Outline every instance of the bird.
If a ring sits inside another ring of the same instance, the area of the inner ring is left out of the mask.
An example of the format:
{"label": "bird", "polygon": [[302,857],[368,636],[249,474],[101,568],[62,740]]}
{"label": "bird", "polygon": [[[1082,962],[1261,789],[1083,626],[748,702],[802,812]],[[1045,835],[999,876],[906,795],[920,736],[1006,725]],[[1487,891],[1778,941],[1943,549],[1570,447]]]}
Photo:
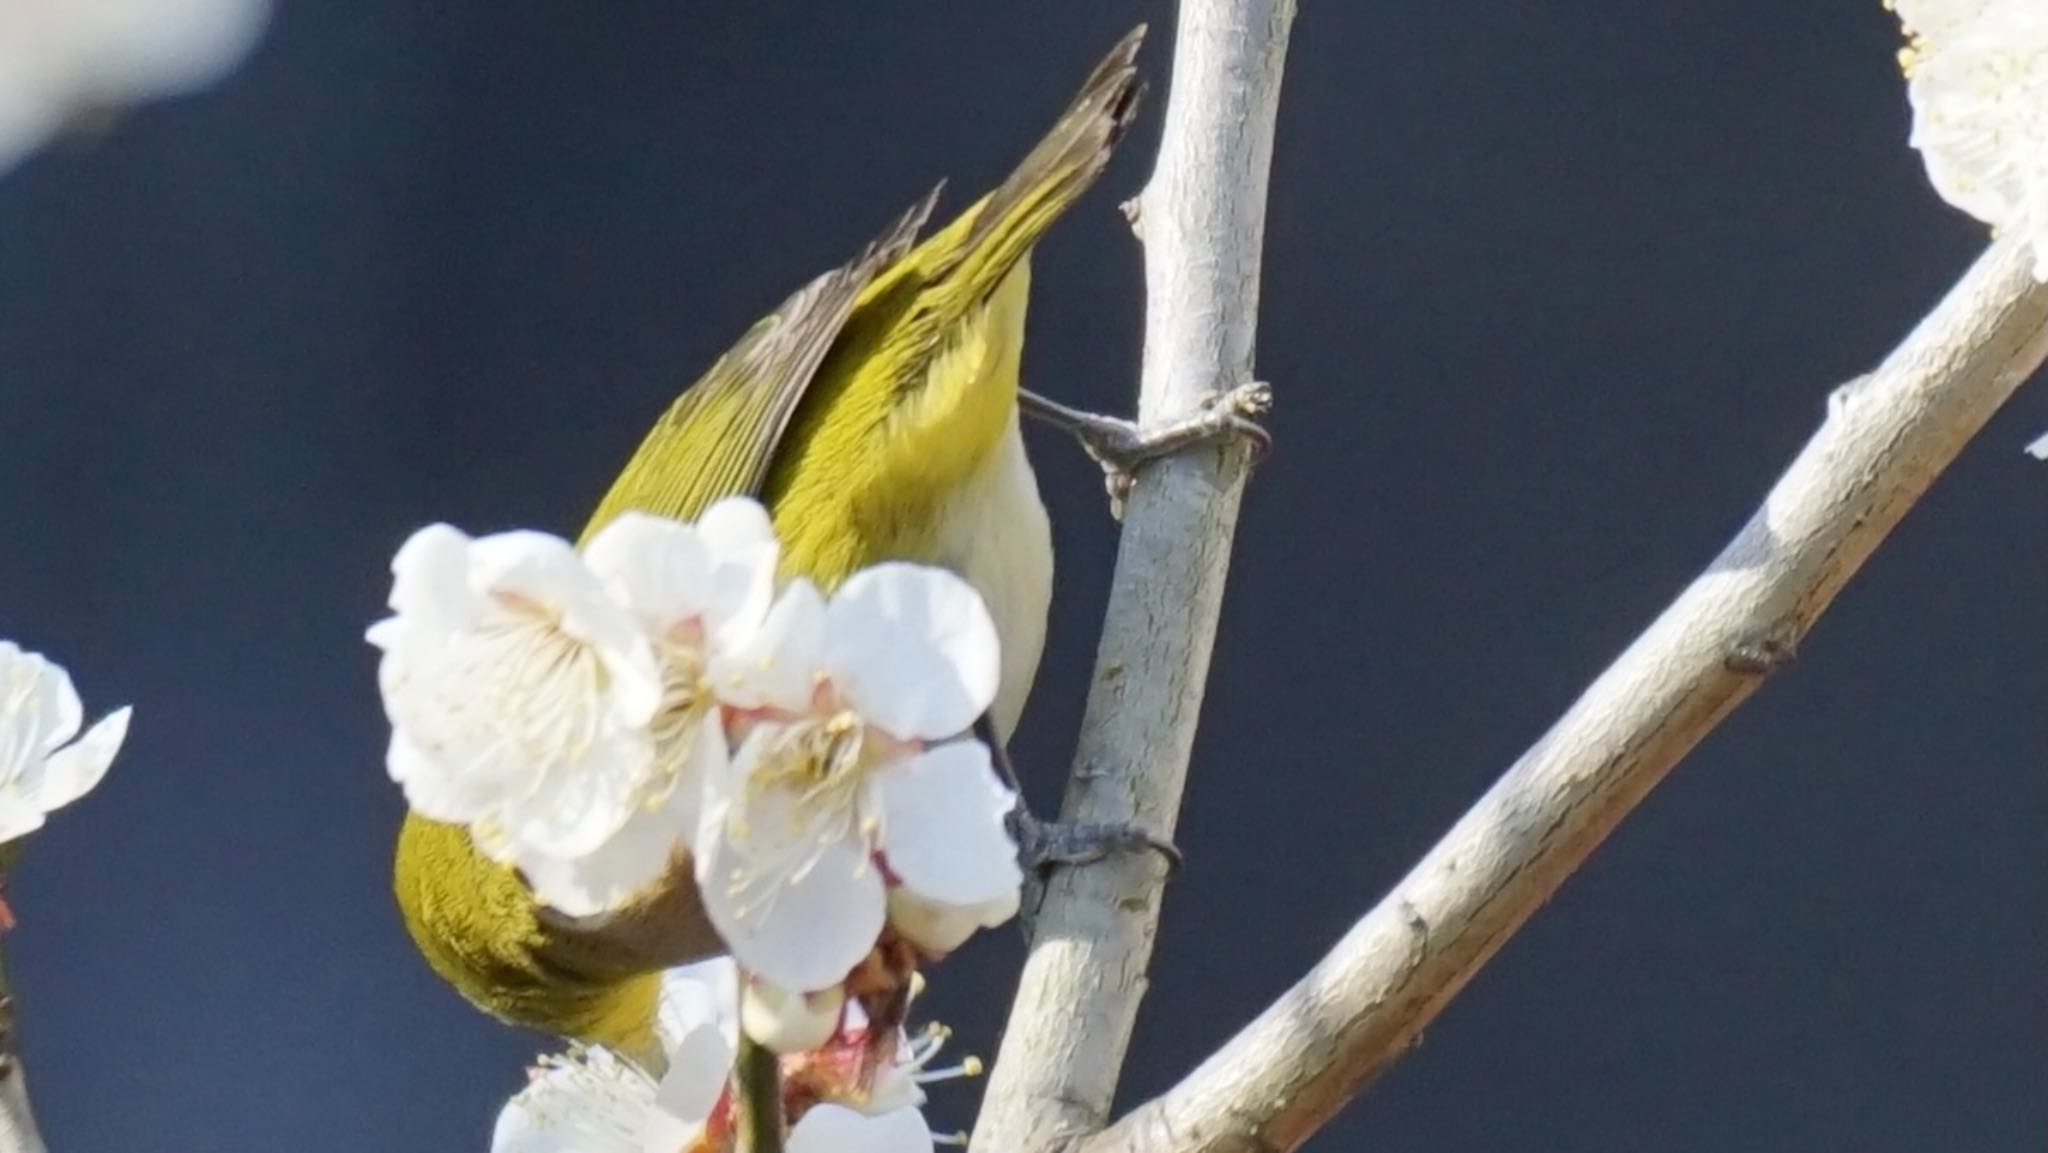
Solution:
{"label": "bird", "polygon": [[[1044,646],[1053,585],[1051,527],[1020,432],[1020,416],[1034,415],[1074,432],[1108,469],[1129,468],[1187,441],[1186,427],[1153,438],[1130,422],[1081,413],[1022,391],[1020,367],[1033,246],[1101,174],[1143,94],[1134,63],[1146,29],[1141,25],[1121,39],[1088,77],[1056,123],[1005,179],[941,229],[919,241],[944,185],[919,200],[846,263],[812,279],[751,328],[662,414],[596,508],[583,540],[629,510],[688,520],[723,496],[752,495],[766,506],[782,543],[781,576],[805,576],[827,591],[857,570],[893,559],[944,566],[979,590],[997,627],[1002,653],[999,694],[976,731],[991,743],[999,769],[1016,784],[1003,746],[1022,712]],[[508,1022],[607,1047],[650,1065],[661,1062],[653,1026],[660,971],[722,950],[681,859],[652,891],[599,922],[573,920],[538,905],[515,871],[481,856],[465,829],[407,814],[398,839],[393,882],[404,924],[434,970],[481,1010]],[[1029,821],[1037,859],[1071,860],[1155,838],[1113,830],[1073,830],[1067,842]],[[1258,434],[1227,419],[1203,425],[1209,435]]]}

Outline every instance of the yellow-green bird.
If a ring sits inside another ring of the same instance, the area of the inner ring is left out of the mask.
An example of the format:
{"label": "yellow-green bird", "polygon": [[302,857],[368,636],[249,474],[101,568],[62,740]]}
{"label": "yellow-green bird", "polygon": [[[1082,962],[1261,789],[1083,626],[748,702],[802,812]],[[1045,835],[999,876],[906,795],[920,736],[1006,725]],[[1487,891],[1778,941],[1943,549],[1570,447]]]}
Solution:
{"label": "yellow-green bird", "polygon": [[[1020,434],[1020,365],[1033,245],[1100,174],[1141,93],[1133,63],[1144,28],[1128,34],[1092,73],[1056,125],[999,186],[922,244],[916,241],[938,192],[918,203],[852,261],[811,281],[755,326],[663,415],[599,506],[584,536],[631,509],[687,520],[724,495],[754,494],[769,508],[782,543],[783,575],[806,575],[827,589],[861,568],[894,558],[948,566],[978,587],[998,627],[1002,649],[1001,687],[990,718],[998,744],[1015,726],[1040,659],[1053,583],[1048,519]],[[476,853],[465,829],[408,816],[398,842],[394,886],[407,927],[434,969],[479,1007],[503,1020],[615,1048],[656,1063],[652,1026],[661,970],[720,950],[683,863],[639,903],[600,924],[576,924],[540,908],[517,875]],[[1033,412],[1074,428],[1120,462],[1149,456],[1130,426],[1040,402]]]}

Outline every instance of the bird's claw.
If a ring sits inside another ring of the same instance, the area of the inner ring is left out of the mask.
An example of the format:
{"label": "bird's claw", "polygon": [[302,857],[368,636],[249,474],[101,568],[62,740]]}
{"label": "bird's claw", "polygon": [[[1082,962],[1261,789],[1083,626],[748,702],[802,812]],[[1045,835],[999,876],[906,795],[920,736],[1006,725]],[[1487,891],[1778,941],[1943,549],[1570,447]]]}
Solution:
{"label": "bird's claw", "polygon": [[1183,854],[1170,840],[1138,823],[1066,823],[1041,821],[1020,804],[1011,813],[1008,820],[1010,832],[1017,845],[1019,864],[1027,874],[1037,875],[1054,866],[1076,866],[1097,863],[1115,854],[1144,851],[1157,852],[1166,862],[1169,876],[1177,872],[1183,863]]}
{"label": "bird's claw", "polygon": [[1069,432],[1103,469],[1113,514],[1120,518],[1138,467],[1194,446],[1241,438],[1251,446],[1253,466],[1263,461],[1272,451],[1272,434],[1255,419],[1269,411],[1273,400],[1270,384],[1254,381],[1208,397],[1192,414],[1147,426],[1132,420],[1076,410],[1027,392],[1019,398],[1025,413]]}

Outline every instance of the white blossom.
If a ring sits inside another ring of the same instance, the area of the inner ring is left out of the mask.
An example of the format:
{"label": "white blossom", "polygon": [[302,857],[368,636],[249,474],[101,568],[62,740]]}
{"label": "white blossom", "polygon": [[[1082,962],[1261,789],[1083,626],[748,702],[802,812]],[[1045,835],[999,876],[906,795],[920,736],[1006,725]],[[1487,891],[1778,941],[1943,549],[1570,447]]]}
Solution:
{"label": "white blossom", "polygon": [[592,853],[625,827],[658,773],[650,724],[662,704],[662,679],[652,643],[567,542],[538,532],[512,532],[474,539],[445,524],[414,533],[393,559],[392,616],[372,627],[367,638],[384,652],[378,678],[393,731],[387,766],[414,809],[430,819],[470,825],[481,847],[503,860],[519,849],[565,859]]}
{"label": "white blossom", "polygon": [[1910,143],[1922,153],[1931,183],[1945,200],[1994,228],[2024,238],[2034,251],[2036,278],[2048,283],[2048,7],[2039,0],[1895,0],[1894,7],[1910,40],[1901,57],[1914,117]]}
{"label": "white blossom", "polygon": [[37,146],[81,111],[187,92],[214,82],[239,62],[254,43],[267,20],[269,0],[0,0],[0,171]]}
{"label": "white blossom", "polygon": [[924,1118],[914,1110],[900,1110],[875,1116],[832,1103],[820,1103],[807,1111],[791,1130],[785,1141],[785,1153],[929,1153],[935,1146]]}
{"label": "white blossom", "polygon": [[728,957],[671,970],[664,976],[657,1029],[669,1066],[658,1081],[634,1064],[601,1047],[576,1048],[564,1055],[544,1057],[528,1086],[508,1102],[497,1119],[492,1153],[668,1153],[695,1148],[708,1129],[731,1124],[726,1091],[736,1047],[737,974]]}
{"label": "white blossom", "polygon": [[78,738],[83,715],[81,701],[66,670],[38,654],[26,652],[12,642],[0,642],[0,842],[10,841],[41,828],[47,814],[82,797],[102,779],[125,738],[132,710],[124,707],[105,716]]}
{"label": "white blossom", "polygon": [[[680,1150],[730,1151],[735,1141],[730,1076],[736,1049],[740,979],[730,958],[719,958],[665,974],[657,1029],[669,1064],[659,1080],[604,1048],[584,1048],[543,1060],[528,1086],[509,1101],[497,1118],[492,1153],[675,1153]],[[857,1027],[827,1050],[787,1062],[792,1080],[790,1102],[798,1111],[785,1146],[792,1153],[930,1153],[934,1141],[919,1108],[925,1099],[919,1084],[978,1072],[978,1065],[928,1072],[924,1068],[943,1042],[945,1030],[933,1028],[917,1043],[899,1035],[887,1061],[862,1084],[859,1075],[865,1032]]]}
{"label": "white blossom", "polygon": [[595,535],[584,549],[584,560],[615,602],[627,609],[651,643],[661,673],[661,701],[649,724],[653,756],[642,777],[614,776],[611,784],[632,815],[596,850],[567,857],[515,839],[509,855],[542,902],[573,915],[590,915],[618,907],[660,877],[695,832],[706,773],[722,772],[728,755],[719,703],[705,679],[710,652],[740,644],[757,629],[771,600],[779,550],[766,511],[752,499],[736,498],[715,503],[694,525],[633,512],[620,516]]}
{"label": "white blossom", "polygon": [[940,569],[886,563],[855,574],[827,601],[806,581],[793,581],[748,642],[713,658],[710,676],[724,700],[753,712],[726,772],[710,778],[695,848],[697,877],[710,918],[744,967],[782,988],[805,993],[837,986],[875,944],[886,919],[887,889],[894,884],[941,904],[982,907],[1006,900],[1013,911],[1021,877],[1004,823],[1015,797],[995,777],[986,745],[958,737],[987,708],[995,693],[999,664],[996,631],[979,596],[962,579]]}

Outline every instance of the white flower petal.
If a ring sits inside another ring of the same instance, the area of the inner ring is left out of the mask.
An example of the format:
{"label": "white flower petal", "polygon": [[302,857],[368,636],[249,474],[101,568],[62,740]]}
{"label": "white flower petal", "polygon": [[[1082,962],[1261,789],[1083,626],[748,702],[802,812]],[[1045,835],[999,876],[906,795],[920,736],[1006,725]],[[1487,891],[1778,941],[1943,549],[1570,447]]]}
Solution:
{"label": "white flower petal", "polygon": [[964,740],[939,746],[874,774],[883,809],[882,850],[890,871],[920,896],[949,905],[980,905],[1009,896],[1013,901],[1023,881],[1014,844],[1007,833],[1006,820],[1016,798],[995,776],[987,748],[978,741]]}
{"label": "white flower petal", "polygon": [[712,690],[727,704],[738,709],[773,708],[798,712],[808,707],[814,695],[825,641],[825,603],[813,584],[801,579],[793,581],[768,611],[759,628],[727,650],[713,652],[706,671]]}
{"label": "white flower petal", "polygon": [[654,1107],[656,1084],[643,1073],[603,1048],[593,1048],[563,1057],[549,1059],[524,1090],[513,1097],[501,1111],[493,1134],[492,1153],[644,1153],[644,1139]]}
{"label": "white flower petal", "polygon": [[727,776],[731,757],[723,727],[715,711],[698,722],[687,735],[687,748],[679,750],[663,749],[663,755],[679,757],[678,761],[667,769],[673,780],[673,811],[685,848],[694,846],[706,793],[714,781],[723,781]]}
{"label": "white flower petal", "polygon": [[383,651],[388,652],[406,642],[409,629],[409,624],[400,617],[388,617],[374,623],[365,631],[364,638],[366,642]]}
{"label": "white flower petal", "polygon": [[583,755],[548,765],[530,791],[502,802],[497,815],[506,836],[519,849],[559,857],[578,857],[594,852],[623,828],[640,805],[640,785],[652,776],[653,748],[648,733],[618,731],[583,751]]}
{"label": "white flower petal", "polygon": [[722,1037],[728,1050],[736,1048],[739,977],[737,966],[730,956],[717,956],[704,961],[668,969],[663,975],[657,1027],[666,1047],[674,1047],[686,1036],[697,1029],[709,1027]]}
{"label": "white flower petal", "polygon": [[470,586],[479,594],[516,598],[545,608],[555,619],[561,632],[590,646],[613,681],[604,691],[617,702],[618,717],[627,724],[644,724],[654,716],[662,698],[662,677],[651,644],[632,615],[610,597],[600,580],[568,542],[549,534],[516,530],[476,540],[470,550]]}
{"label": "white flower petal", "polygon": [[721,557],[748,552],[763,545],[774,546],[777,540],[769,514],[759,502],[747,497],[727,497],[712,503],[697,519],[697,529],[714,554]]}
{"label": "white flower petal", "polygon": [[899,1109],[873,1118],[843,1106],[827,1103],[810,1108],[792,1129],[785,1144],[786,1153],[932,1153],[934,1147],[930,1131],[921,1114],[916,1109]]}
{"label": "white flower petal", "polygon": [[657,1089],[656,1102],[658,1109],[684,1129],[700,1129],[710,1117],[725,1089],[734,1061],[735,1047],[723,1037],[716,1026],[706,1025],[686,1033],[668,1053],[669,1066]]}
{"label": "white flower petal", "polygon": [[901,738],[930,740],[953,736],[968,729],[994,700],[1001,667],[996,628],[979,594],[967,582],[946,570],[891,562],[855,573],[836,591],[827,609],[825,664],[837,688],[865,720]]}
{"label": "white flower petal", "polygon": [[610,522],[583,548],[590,569],[602,579],[614,598],[643,619],[657,635],[678,625],[701,615],[712,584],[713,555],[694,529],[681,522],[629,511]]}
{"label": "white flower petal", "polygon": [[537,898],[544,904],[570,916],[585,917],[619,909],[667,875],[681,849],[687,821],[695,816],[696,802],[680,783],[654,805],[639,807],[616,833],[590,853],[569,858],[515,849],[512,859]]}
{"label": "white flower petal", "polygon": [[81,740],[68,744],[77,735],[83,709],[69,674],[62,667],[11,642],[0,642],[0,842],[40,828],[44,815],[77,799],[99,782],[123,742],[130,716],[129,709],[119,710],[98,722]]}
{"label": "white flower petal", "polygon": [[639,1153],[691,1153],[704,1147],[698,1144],[704,1128],[701,1123],[693,1123],[671,1114],[668,1110],[657,1105],[648,1112]]}
{"label": "white flower petal", "polygon": [[715,652],[743,644],[760,628],[775,599],[778,548],[772,543],[743,551],[726,554],[715,569],[708,603],[704,615],[707,642]]}
{"label": "white flower petal", "polygon": [[696,874],[707,913],[741,967],[787,989],[808,992],[837,985],[872,948],[885,922],[885,894],[880,874],[857,840],[838,841],[822,846],[796,875],[767,870],[736,849],[730,835],[720,835],[700,844]]}
{"label": "white flower petal", "polygon": [[388,605],[398,617],[424,627],[442,630],[454,630],[468,627],[482,607],[481,599],[468,583],[470,537],[446,523],[435,523],[418,530],[401,545],[390,566],[394,579]]}
{"label": "white flower petal", "polygon": [[25,800],[0,796],[0,844],[39,830],[45,823],[45,814],[41,808]]}
{"label": "white flower petal", "polygon": [[69,0],[55,7],[64,11],[61,47],[69,52],[68,74],[78,102],[119,102],[181,93],[212,83],[241,60],[254,43],[267,21],[268,3],[264,0]]}
{"label": "white flower petal", "polygon": [[24,797],[47,813],[73,802],[96,786],[105,774],[122,745],[128,730],[132,709],[124,707],[99,720],[76,742],[55,752],[23,774],[19,781]]}
{"label": "white flower petal", "polygon": [[1014,891],[981,905],[949,905],[924,898],[900,884],[888,890],[888,923],[901,937],[928,954],[942,957],[959,948],[978,931],[999,926],[1015,916],[1020,906],[1021,891]]}
{"label": "white flower petal", "polygon": [[456,772],[427,756],[401,732],[394,731],[387,749],[387,771],[393,781],[401,786],[410,808],[426,819],[454,824],[464,824],[480,819],[496,805],[502,794],[502,778],[479,772]]}
{"label": "white flower petal", "polygon": [[82,723],[82,704],[67,670],[36,654],[31,657],[34,680],[30,707],[40,738],[38,751],[47,755],[73,739]]}

